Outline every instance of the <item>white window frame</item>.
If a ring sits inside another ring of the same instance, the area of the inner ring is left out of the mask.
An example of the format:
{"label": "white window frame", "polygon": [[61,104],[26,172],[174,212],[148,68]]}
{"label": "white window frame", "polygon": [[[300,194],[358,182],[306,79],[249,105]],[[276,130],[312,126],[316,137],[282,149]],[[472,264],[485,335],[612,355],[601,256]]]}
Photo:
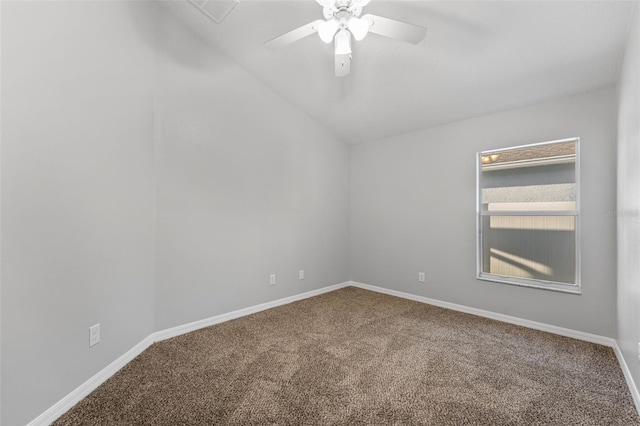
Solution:
{"label": "white window frame", "polygon": [[[477,245],[477,279],[481,280],[542,289],[575,294],[581,294],[581,288],[580,261],[581,257],[580,234],[580,137],[573,137],[564,139],[478,152],[476,160],[476,179]],[[549,211],[482,211],[482,157],[512,150],[561,143],[564,142],[576,142],[575,163],[575,171],[576,191],[575,210]],[[575,216],[575,245],[576,249],[575,268],[576,284],[549,281],[538,279],[507,276],[488,273],[482,271],[483,261],[483,239],[482,220],[484,216]]]}

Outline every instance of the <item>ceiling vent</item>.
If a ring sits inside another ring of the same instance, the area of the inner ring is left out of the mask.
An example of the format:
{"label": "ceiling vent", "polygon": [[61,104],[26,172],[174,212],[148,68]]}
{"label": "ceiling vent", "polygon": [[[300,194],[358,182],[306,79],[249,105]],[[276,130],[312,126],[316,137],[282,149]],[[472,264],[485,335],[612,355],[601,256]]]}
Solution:
{"label": "ceiling vent", "polygon": [[240,1],[236,0],[188,0],[192,5],[210,19],[219,24],[223,22],[224,20]]}

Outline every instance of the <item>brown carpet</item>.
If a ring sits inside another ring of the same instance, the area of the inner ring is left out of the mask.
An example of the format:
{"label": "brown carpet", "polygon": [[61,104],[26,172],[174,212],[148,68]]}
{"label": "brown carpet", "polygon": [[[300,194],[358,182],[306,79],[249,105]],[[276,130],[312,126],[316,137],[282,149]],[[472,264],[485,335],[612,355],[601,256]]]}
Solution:
{"label": "brown carpet", "polygon": [[154,344],[59,419],[54,425],[197,425],[230,424],[334,425],[338,424],[383,425],[639,425],[640,421],[614,353],[611,348],[350,287],[234,320]]}

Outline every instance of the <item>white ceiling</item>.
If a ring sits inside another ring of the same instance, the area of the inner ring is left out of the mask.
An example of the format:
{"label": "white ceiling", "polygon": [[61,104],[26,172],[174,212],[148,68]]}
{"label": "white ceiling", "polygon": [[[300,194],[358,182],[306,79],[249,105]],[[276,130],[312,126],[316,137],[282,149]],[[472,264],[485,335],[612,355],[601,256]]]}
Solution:
{"label": "white ceiling", "polygon": [[341,78],[335,78],[332,46],[323,43],[315,34],[277,51],[265,49],[263,42],[299,26],[322,17],[322,9],[314,0],[280,1],[241,1],[221,25],[206,18],[186,1],[161,2],[166,8],[194,31],[283,97],[291,102],[348,143],[359,143],[519,106],[550,98],[587,91],[614,83],[617,79],[633,10],[638,1],[391,1],[373,0],[364,10],[371,13],[424,26],[428,29],[426,38],[416,46],[371,34],[359,42],[354,42],[351,75]]}

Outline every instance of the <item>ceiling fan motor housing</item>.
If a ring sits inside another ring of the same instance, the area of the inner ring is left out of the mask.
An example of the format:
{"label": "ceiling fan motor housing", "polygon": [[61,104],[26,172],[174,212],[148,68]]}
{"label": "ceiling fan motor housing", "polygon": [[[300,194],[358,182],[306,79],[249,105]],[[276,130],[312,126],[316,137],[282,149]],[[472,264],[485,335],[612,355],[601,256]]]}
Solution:
{"label": "ceiling fan motor housing", "polygon": [[352,17],[359,17],[362,12],[362,7],[358,5],[357,1],[353,0],[336,0],[333,6],[327,6],[323,7],[323,14],[326,20],[333,19],[340,20],[345,19],[347,20]]}

